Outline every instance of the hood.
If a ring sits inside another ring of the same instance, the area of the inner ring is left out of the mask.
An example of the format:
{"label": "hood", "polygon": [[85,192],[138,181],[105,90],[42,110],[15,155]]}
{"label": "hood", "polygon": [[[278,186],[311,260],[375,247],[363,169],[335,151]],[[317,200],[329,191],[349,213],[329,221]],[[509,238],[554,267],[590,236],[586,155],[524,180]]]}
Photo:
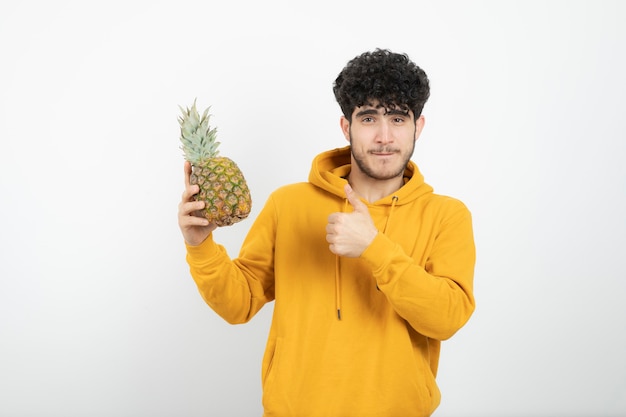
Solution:
{"label": "hood", "polygon": [[[343,199],[345,198],[344,186],[346,183],[346,178],[350,172],[351,166],[351,157],[350,146],[324,152],[315,157],[313,161],[309,176],[309,182],[314,185]],[[392,195],[387,196],[371,204],[372,205],[390,205],[394,204],[399,206],[413,201],[423,195],[433,192],[433,188],[424,182],[424,178],[414,161],[410,161],[404,173],[405,185]]]}

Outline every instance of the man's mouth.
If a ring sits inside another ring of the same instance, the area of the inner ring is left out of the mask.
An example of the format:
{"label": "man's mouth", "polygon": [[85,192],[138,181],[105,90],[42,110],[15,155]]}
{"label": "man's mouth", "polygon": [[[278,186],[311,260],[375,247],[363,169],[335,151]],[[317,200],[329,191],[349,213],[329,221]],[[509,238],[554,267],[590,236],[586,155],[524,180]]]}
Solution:
{"label": "man's mouth", "polygon": [[369,153],[374,155],[383,156],[387,156],[392,155],[399,152],[398,150],[394,149],[378,149],[374,150],[370,150]]}

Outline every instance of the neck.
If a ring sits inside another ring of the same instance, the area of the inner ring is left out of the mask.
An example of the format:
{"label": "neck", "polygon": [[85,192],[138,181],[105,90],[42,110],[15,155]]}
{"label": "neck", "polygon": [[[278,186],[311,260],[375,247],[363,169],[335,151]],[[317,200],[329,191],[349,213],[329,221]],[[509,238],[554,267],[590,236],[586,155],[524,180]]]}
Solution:
{"label": "neck", "polygon": [[353,169],[348,176],[348,181],[355,192],[370,203],[372,203],[394,193],[404,185],[403,175],[386,180],[380,180],[369,177]]}

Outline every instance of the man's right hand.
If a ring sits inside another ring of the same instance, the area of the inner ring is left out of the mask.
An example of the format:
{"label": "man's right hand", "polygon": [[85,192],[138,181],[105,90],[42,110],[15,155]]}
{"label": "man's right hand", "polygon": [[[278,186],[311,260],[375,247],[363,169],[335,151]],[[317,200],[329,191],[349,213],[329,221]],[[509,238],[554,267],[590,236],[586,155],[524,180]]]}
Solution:
{"label": "man's right hand", "polygon": [[203,210],[206,204],[202,201],[195,201],[194,197],[199,191],[199,185],[190,185],[191,165],[187,160],[184,165],[185,181],[185,190],[182,196],[182,200],[179,205],[178,216],[178,223],[186,243],[192,246],[196,246],[202,243],[217,226],[213,223],[210,223],[206,218],[195,215],[198,210]]}

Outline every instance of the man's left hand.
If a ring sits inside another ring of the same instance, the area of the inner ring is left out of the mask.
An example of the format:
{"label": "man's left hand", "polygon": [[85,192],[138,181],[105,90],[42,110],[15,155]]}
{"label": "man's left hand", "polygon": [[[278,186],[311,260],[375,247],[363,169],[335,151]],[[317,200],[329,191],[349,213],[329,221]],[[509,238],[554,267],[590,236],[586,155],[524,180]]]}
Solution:
{"label": "man's left hand", "polygon": [[348,201],[354,208],[353,212],[348,213],[338,212],[329,215],[326,230],[327,234],[326,239],[329,244],[329,248],[331,252],[337,255],[347,257],[359,257],[371,243],[374,239],[378,232],[370,215],[367,207],[360,199],[356,192],[352,189],[350,185],[346,183],[345,190]]}

